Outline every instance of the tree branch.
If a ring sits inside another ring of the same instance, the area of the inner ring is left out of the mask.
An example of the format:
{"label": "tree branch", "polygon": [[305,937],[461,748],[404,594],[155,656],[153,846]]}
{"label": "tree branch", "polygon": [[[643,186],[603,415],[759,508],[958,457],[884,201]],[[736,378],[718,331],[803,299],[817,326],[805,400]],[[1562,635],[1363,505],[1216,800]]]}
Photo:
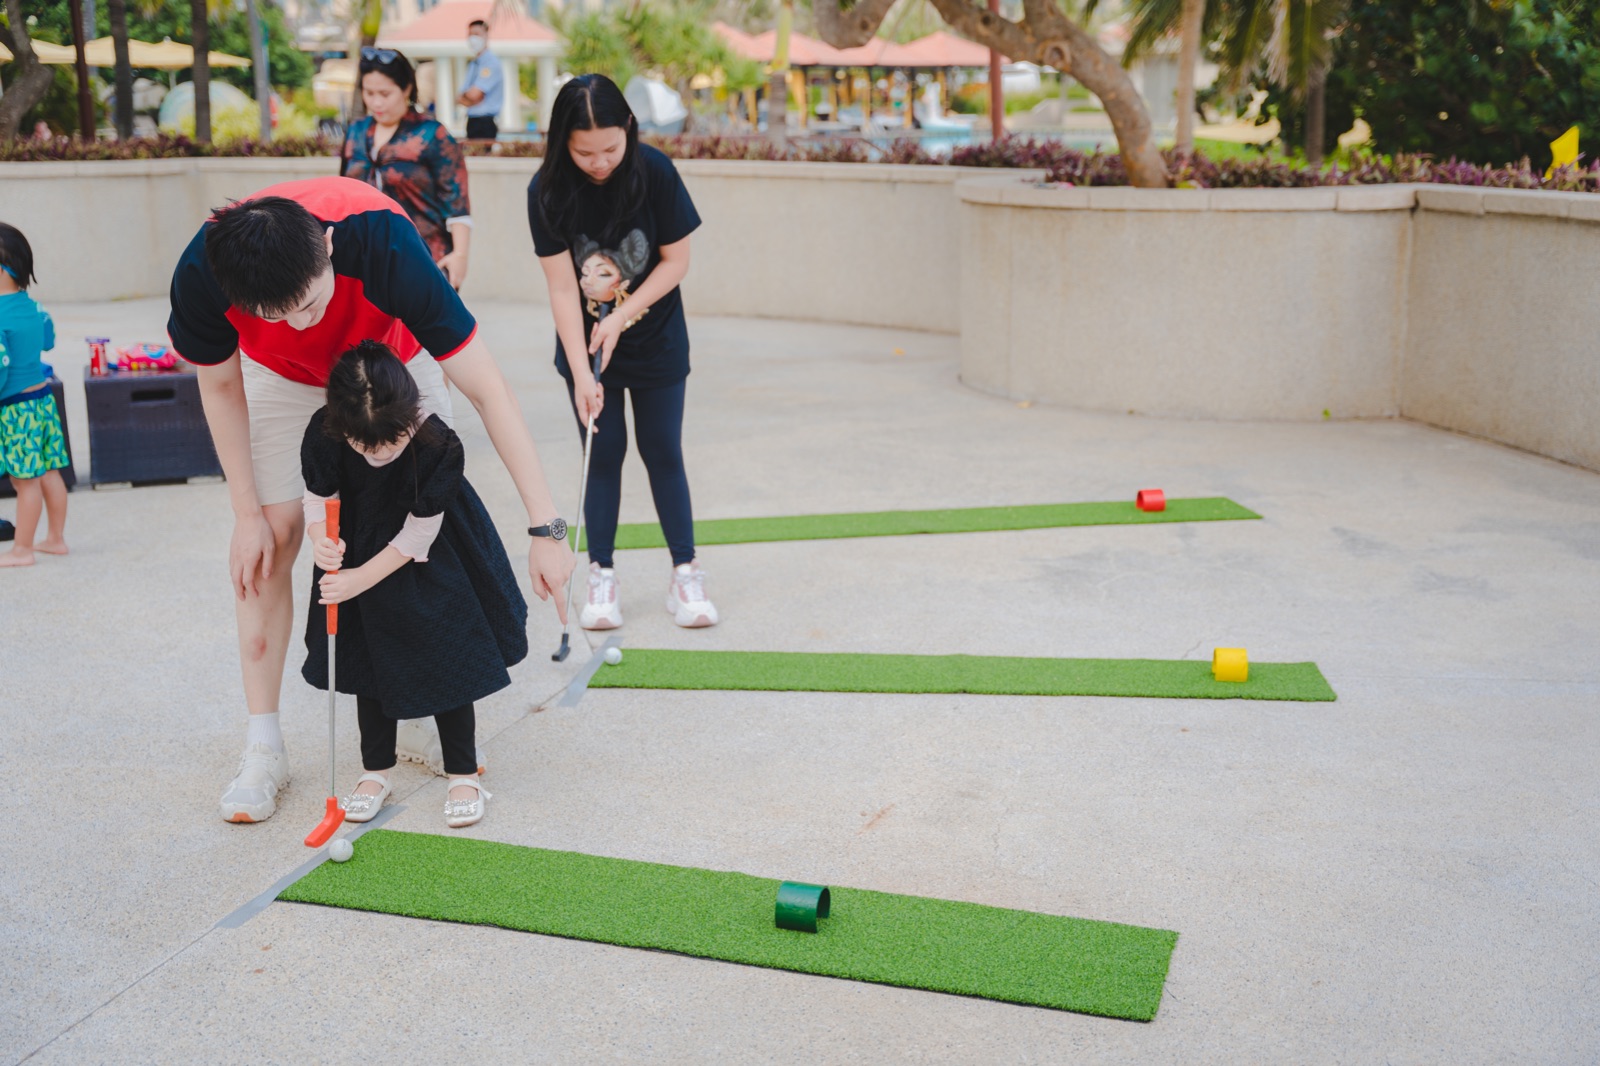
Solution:
{"label": "tree branch", "polygon": [[841,0],[814,0],[813,12],[821,38],[834,47],[843,48],[859,47],[871,40],[896,0],[858,0],[847,12],[841,8]]}
{"label": "tree branch", "polygon": [[10,49],[16,64],[16,74],[4,95],[0,97],[0,140],[11,140],[16,137],[23,115],[44,98],[53,81],[53,73],[39,62],[28,33],[21,0],[4,0],[9,22]]}

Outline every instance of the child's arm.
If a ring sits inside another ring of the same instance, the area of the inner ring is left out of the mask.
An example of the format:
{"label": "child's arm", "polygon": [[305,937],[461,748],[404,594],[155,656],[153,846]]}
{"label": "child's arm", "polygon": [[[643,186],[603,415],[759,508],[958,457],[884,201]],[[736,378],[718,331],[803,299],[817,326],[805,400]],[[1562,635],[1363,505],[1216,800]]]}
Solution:
{"label": "child's arm", "polygon": [[302,501],[307,537],[312,543],[314,560],[317,566],[327,572],[340,569],[346,545],[342,539],[336,542],[326,537],[326,502],[339,498],[337,491],[329,496],[321,496],[308,489],[304,493]]}
{"label": "child's arm", "polygon": [[326,605],[344,602],[362,594],[398,570],[411,560],[391,544],[367,563],[353,569],[325,574],[320,583],[321,596],[319,603]]}
{"label": "child's arm", "polygon": [[42,351],[50,351],[54,349],[56,344],[56,335],[53,320],[49,313],[40,307],[40,313],[42,317]]}

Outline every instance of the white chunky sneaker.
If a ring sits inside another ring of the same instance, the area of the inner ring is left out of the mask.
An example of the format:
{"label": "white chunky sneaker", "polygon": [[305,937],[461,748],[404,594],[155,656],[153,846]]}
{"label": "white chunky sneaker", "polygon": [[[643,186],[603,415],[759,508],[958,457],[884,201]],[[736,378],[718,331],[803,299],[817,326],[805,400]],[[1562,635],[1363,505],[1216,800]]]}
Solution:
{"label": "white chunky sneaker", "polygon": [[276,812],[276,794],[290,783],[285,753],[263,744],[251,744],[246,747],[236,775],[221,797],[220,810],[223,820],[236,823],[252,823],[266,820]]}
{"label": "white chunky sneaker", "polygon": [[[428,718],[398,720],[396,734],[396,759],[424,766],[437,776],[446,776],[441,745],[434,722]],[[486,773],[487,767],[486,753],[481,747],[476,749],[479,775]]]}
{"label": "white chunky sneaker", "polygon": [[719,620],[718,612],[706,595],[704,589],[704,572],[696,563],[687,563],[674,567],[673,578],[666,599],[666,610],[673,614],[675,623],[680,627],[693,628],[715,626]]}
{"label": "white chunky sneaker", "polygon": [[591,563],[588,582],[588,601],[581,611],[579,622],[584,630],[607,630],[619,627],[623,622],[618,601],[618,585],[613,568],[600,568],[597,563]]}

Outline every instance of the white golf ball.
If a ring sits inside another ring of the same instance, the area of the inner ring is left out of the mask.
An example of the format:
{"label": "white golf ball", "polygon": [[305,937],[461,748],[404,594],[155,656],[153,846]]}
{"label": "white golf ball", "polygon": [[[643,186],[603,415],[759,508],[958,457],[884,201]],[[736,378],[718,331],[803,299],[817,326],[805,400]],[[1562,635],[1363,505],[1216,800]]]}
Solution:
{"label": "white golf ball", "polygon": [[614,646],[607,649],[604,654],[604,661],[610,665],[616,665],[621,663],[622,659],[622,652],[620,648]]}
{"label": "white golf ball", "polygon": [[335,838],[328,846],[328,855],[332,861],[341,863],[350,859],[353,855],[353,844],[348,838]]}

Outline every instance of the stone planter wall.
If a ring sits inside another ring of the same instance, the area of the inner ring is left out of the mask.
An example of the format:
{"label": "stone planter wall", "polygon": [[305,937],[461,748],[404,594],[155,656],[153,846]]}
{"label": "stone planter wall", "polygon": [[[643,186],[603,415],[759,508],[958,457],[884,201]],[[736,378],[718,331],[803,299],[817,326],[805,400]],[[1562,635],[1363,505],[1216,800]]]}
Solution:
{"label": "stone planter wall", "polygon": [[[1108,411],[1200,418],[1289,419],[1410,416],[1600,470],[1600,303],[1589,297],[1600,262],[1600,196],[1428,186],[1383,186],[1296,190],[1038,189],[1025,173],[930,167],[682,161],[678,165],[706,223],[696,236],[686,299],[691,312],[838,322],[960,333],[962,380],[984,392]],[[323,158],[0,164],[0,218],[23,227],[35,246],[43,302],[164,296],[174,262],[208,209],[276,182],[337,172],[337,160]],[[526,227],[526,187],[537,161],[476,157],[468,161],[476,225],[466,299],[545,301],[545,288]]]}

